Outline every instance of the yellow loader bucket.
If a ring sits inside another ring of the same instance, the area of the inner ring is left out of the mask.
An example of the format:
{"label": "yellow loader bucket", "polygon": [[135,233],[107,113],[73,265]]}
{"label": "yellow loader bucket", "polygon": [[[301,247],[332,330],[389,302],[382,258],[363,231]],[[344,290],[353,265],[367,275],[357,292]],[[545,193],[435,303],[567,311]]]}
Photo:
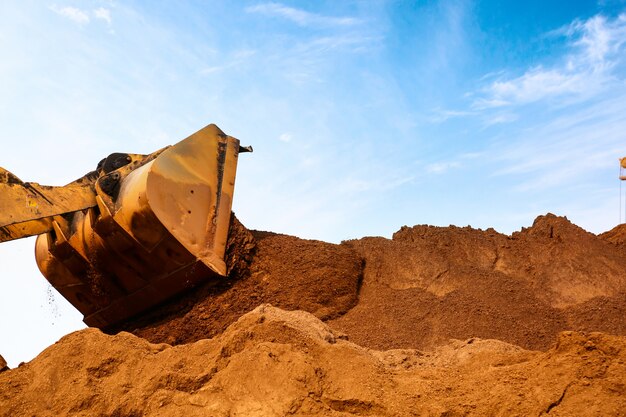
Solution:
{"label": "yellow loader bucket", "polygon": [[[219,279],[227,274],[224,256],[228,235],[238,155],[241,148],[238,140],[225,134],[214,125],[210,125],[178,143],[149,155],[114,154],[103,160],[96,171],[64,187],[49,187],[18,181],[0,181],[0,191],[13,199],[4,205],[13,207],[4,219],[0,213],[0,237],[5,240],[46,232],[38,237],[36,244],[36,260],[42,273],[60,293],[85,315],[87,325],[103,328],[127,319],[209,278]],[[21,202],[28,194],[31,207],[42,198],[42,210],[15,208],[13,201]],[[56,206],[54,201],[63,201],[62,205]]]}
{"label": "yellow loader bucket", "polygon": [[226,266],[223,260],[227,240],[239,145],[239,140],[224,135],[215,125],[211,125],[181,142],[163,151],[154,160],[131,172],[121,183],[119,195],[115,202],[115,213],[113,217],[147,249],[151,250],[162,241],[167,231],[189,252],[220,275],[226,275]]}

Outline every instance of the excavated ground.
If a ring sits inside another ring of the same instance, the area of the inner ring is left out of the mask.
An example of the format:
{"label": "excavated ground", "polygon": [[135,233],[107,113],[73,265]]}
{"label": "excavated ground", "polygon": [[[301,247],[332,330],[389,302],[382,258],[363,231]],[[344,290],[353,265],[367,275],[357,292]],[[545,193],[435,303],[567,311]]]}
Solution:
{"label": "excavated ground", "polygon": [[485,231],[471,228],[420,226],[402,228],[390,239],[371,237],[345,242],[339,245],[265,232],[248,231],[235,219],[229,253],[229,264],[234,271],[229,279],[217,285],[208,284],[114,330],[129,331],[154,343],[186,343],[215,336],[240,317],[261,303],[268,303],[286,310],[305,310],[347,334],[356,344],[375,349],[413,348],[427,349],[444,344],[451,338],[464,340],[473,337],[496,339],[529,349],[546,350],[561,330],[598,331],[626,336],[626,245],[626,228],[619,227],[600,236],[585,231],[564,218],[549,214],[537,218],[531,227],[508,236],[491,229]]}
{"label": "excavated ground", "polygon": [[154,343],[181,344],[212,337],[223,331],[241,316],[264,302],[288,310],[304,310],[326,320],[340,316],[355,306],[358,300],[358,289],[363,269],[363,260],[355,250],[345,245],[336,245],[266,232],[249,231],[235,218],[232,223],[227,256],[227,265],[231,271],[229,278],[219,283],[210,283],[171,301],[143,316],[110,330],[109,334],[122,330],[129,331]]}
{"label": "excavated ground", "polygon": [[626,226],[621,226],[596,237],[562,218],[550,214],[538,217],[532,226],[510,236],[471,228],[420,226],[401,228],[391,239],[365,238],[336,245],[265,232],[249,231],[234,219],[226,262],[231,272],[227,281],[207,284],[105,334],[93,329],[72,333],[28,364],[0,373],[0,415],[114,415],[119,416],[174,415],[441,415],[626,415]]}
{"label": "excavated ground", "polygon": [[626,338],[597,333],[586,334],[567,332],[560,334],[554,346],[545,352],[528,351],[502,341],[473,339],[455,342],[428,353],[412,350],[371,351],[346,340],[312,315],[303,311],[290,312],[264,305],[243,316],[217,337],[175,347],[165,344],[152,344],[128,333],[108,336],[95,329],[82,330],[65,337],[27,365],[0,374],[0,416],[283,416],[288,415],[311,416],[405,416],[434,415],[438,416],[489,415],[523,416],[556,415],[578,416],[582,415],[615,416],[626,411]]}
{"label": "excavated ground", "polygon": [[553,343],[557,334],[564,330],[599,331],[619,335],[626,335],[626,253],[613,243],[583,230],[562,217],[548,215],[538,217],[531,227],[508,236],[489,230],[485,231],[468,228],[420,226],[402,228],[390,239],[368,238],[344,243],[365,257],[366,264],[359,304],[343,316],[330,322],[332,326],[349,334],[352,341],[375,349],[406,348],[428,348],[446,343],[449,338],[464,339],[472,337],[493,338],[531,349],[545,350]]}

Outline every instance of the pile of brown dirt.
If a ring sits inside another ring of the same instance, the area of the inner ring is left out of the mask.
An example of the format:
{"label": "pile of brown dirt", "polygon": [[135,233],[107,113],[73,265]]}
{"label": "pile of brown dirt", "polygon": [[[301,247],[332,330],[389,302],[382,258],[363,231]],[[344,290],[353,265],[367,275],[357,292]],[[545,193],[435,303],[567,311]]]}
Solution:
{"label": "pile of brown dirt", "polygon": [[611,230],[603,233],[598,236],[603,239],[617,246],[622,248],[626,248],[626,224],[620,224]]}
{"label": "pile of brown dirt", "polygon": [[473,337],[498,339],[530,349],[545,349],[552,344],[557,333],[566,330],[601,331],[613,334],[626,335],[626,256],[611,243],[574,225],[565,218],[549,214],[537,218],[532,226],[510,236],[500,234],[492,229],[484,231],[470,228],[421,226],[404,227],[390,239],[366,238],[345,243],[364,257],[366,264],[358,305],[342,317],[330,322],[331,326],[349,334],[352,341],[375,349],[407,348],[428,348],[445,343],[449,338],[462,339]]}
{"label": "pile of brown dirt", "polygon": [[344,340],[329,327],[306,312],[288,312],[268,306],[261,306],[244,316],[214,339],[174,347],[164,344],[153,344],[127,333],[109,336],[94,329],[83,330],[65,337],[29,363],[0,374],[0,416],[161,416],[320,416],[381,415],[390,416],[431,415],[437,416],[492,415],[618,415],[626,409],[626,338],[600,334],[562,333],[554,346],[545,352],[528,351],[500,341],[472,339],[463,342],[457,341],[427,353],[414,350],[371,351]]}
{"label": "pile of brown dirt", "polygon": [[537,218],[532,226],[508,236],[489,229],[485,231],[471,228],[420,226],[401,228],[391,239],[369,237],[336,245],[265,232],[249,232],[236,221],[228,254],[232,272],[229,279],[216,285],[209,283],[115,330],[126,330],[156,343],[186,343],[217,335],[244,314],[264,302],[284,309],[308,311],[348,335],[353,342],[375,349],[409,348],[428,349],[447,343],[449,339],[483,338],[500,340],[529,349],[548,349],[559,332],[568,330],[595,331],[626,335],[626,253],[608,239],[587,232],[563,218],[549,214]]}
{"label": "pile of brown dirt", "polygon": [[9,369],[7,365],[7,363],[4,358],[0,355],[0,372],[1,372],[5,371]]}
{"label": "pile of brown dirt", "polygon": [[266,232],[248,231],[236,219],[231,225],[227,263],[232,272],[226,280],[218,283],[210,282],[159,307],[147,314],[122,324],[109,332],[127,330],[152,342],[173,344],[188,343],[217,335],[244,314],[263,303],[268,303],[287,310],[305,310],[324,320],[335,318],[345,313],[357,303],[362,270],[362,258],[348,246],[308,240]]}
{"label": "pile of brown dirt", "polygon": [[626,408],[626,250],[626,228],[622,226],[596,237],[562,218],[550,214],[538,217],[532,226],[508,237],[491,229],[420,226],[402,228],[390,239],[369,237],[336,245],[265,232],[250,231],[233,219],[227,252],[228,280],[208,283],[110,331],[131,330],[135,335],[123,332],[111,337],[91,328],[67,336],[29,363],[0,373],[0,416],[29,415],[58,415],[135,417],[141,415],[177,416],[372,415],[398,416],[413,415],[620,415]]}

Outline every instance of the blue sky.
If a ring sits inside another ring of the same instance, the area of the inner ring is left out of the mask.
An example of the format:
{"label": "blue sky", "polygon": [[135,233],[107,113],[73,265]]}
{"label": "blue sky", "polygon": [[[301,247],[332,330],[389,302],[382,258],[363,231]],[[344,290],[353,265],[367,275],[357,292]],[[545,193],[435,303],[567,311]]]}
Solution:
{"label": "blue sky", "polygon": [[[335,242],[370,235],[389,236],[404,224],[467,225],[510,233],[530,224],[537,215],[554,212],[597,234],[619,223],[618,158],[626,154],[626,1],[499,2],[495,1],[303,1],[299,2],[229,1],[61,1],[4,1],[0,6],[0,164],[24,179],[57,186],[92,170],[101,158],[115,151],[147,153],[181,139],[211,122],[256,150],[240,157],[234,209],[241,221],[249,227]],[[1,245],[0,352],[11,362],[26,360],[66,332],[79,327],[81,317],[48,287],[35,268],[32,239]]]}

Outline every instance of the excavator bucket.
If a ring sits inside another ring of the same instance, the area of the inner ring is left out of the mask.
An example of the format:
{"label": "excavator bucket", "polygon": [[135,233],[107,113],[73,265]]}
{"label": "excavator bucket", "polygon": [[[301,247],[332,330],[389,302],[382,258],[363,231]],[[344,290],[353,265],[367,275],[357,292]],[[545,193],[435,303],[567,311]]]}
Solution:
{"label": "excavator bucket", "polygon": [[85,316],[84,321],[91,326],[105,328],[130,318],[207,279],[219,280],[227,274],[224,256],[228,235],[238,154],[242,149],[238,140],[226,135],[214,125],[209,125],[181,142],[148,155],[114,153],[100,163],[97,170],[64,187],[48,187],[33,183],[24,183],[8,171],[0,169],[0,242],[41,233],[36,242],[35,255],[40,271],[57,290]]}

